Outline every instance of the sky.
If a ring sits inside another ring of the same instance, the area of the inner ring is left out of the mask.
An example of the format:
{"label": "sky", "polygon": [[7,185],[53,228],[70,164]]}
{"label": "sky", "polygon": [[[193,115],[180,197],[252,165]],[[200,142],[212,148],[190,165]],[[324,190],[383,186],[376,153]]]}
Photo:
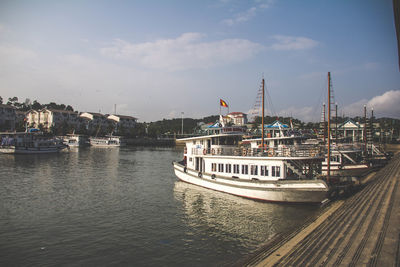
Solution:
{"label": "sky", "polygon": [[[350,116],[362,116],[364,104],[378,117],[400,118],[400,76],[392,0],[247,0],[184,1],[138,0],[123,1],[83,0],[38,0],[34,1],[0,0],[0,95],[5,100],[16,95],[22,103],[26,98],[44,103],[54,102],[72,105],[76,110],[112,114],[115,106],[117,114],[133,116],[142,122],[184,117],[199,118],[220,113],[219,98],[228,103],[230,112],[251,113],[255,106],[262,78],[266,79],[266,116],[291,116],[306,121],[320,121],[323,102],[327,104],[327,73],[331,72],[334,101],[338,105],[339,115]],[[222,115],[229,111],[222,107]]]}

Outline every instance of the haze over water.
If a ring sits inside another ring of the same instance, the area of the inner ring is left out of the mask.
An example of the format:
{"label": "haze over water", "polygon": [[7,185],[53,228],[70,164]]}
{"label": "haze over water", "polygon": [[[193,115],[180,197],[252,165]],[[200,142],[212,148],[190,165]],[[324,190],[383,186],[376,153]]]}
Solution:
{"label": "haze over water", "polygon": [[0,155],[0,266],[61,266],[115,265],[122,266],[210,266],[231,265],[246,257],[273,236],[293,228],[318,211],[316,206],[297,205],[293,206],[257,202],[202,188],[178,181],[173,172],[171,161],[182,159],[182,151],[171,148],[137,148],[126,147],[106,149],[90,148],[52,155]]}

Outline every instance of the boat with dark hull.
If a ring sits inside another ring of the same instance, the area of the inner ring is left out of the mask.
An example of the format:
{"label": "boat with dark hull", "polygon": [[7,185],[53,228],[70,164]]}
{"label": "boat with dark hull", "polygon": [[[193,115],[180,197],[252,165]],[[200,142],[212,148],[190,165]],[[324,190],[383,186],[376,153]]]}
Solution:
{"label": "boat with dark hull", "polygon": [[62,140],[57,138],[53,136],[47,136],[40,132],[22,132],[20,133],[1,133],[0,153],[7,154],[39,154],[54,153],[59,152],[69,146],[63,144]]}

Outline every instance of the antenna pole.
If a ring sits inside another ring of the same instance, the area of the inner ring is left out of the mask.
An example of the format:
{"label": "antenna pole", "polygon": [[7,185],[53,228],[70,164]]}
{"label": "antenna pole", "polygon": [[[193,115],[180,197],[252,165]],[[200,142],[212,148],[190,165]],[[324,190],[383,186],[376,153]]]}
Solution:
{"label": "antenna pole", "polygon": [[330,148],[330,120],[331,116],[330,111],[331,113],[331,108],[330,89],[331,82],[330,72],[328,72],[328,123],[327,132],[328,144],[327,163],[327,181],[329,184],[330,176],[330,157],[331,153]]}
{"label": "antenna pole", "polygon": [[336,147],[338,144],[338,116],[337,112],[338,110],[338,106],[336,102],[335,107],[335,131]]}
{"label": "antenna pole", "polygon": [[264,101],[265,103],[264,99],[265,95],[264,90],[264,86],[265,82],[263,77],[262,82],[262,151],[264,151]]}

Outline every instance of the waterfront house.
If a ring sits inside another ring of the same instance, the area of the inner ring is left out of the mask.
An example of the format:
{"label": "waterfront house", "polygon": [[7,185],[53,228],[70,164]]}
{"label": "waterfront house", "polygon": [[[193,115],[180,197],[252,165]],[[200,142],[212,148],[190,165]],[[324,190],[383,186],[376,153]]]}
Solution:
{"label": "waterfront house", "polygon": [[364,128],[364,124],[361,124],[350,119],[349,119],[344,122],[338,126],[338,135],[339,135],[354,142],[361,141],[363,140]]}
{"label": "waterfront house", "polygon": [[0,130],[3,131],[14,131],[15,129],[16,111],[15,107],[14,107],[10,105],[6,105],[0,104]]}
{"label": "waterfront house", "polygon": [[131,116],[121,115],[109,115],[107,118],[110,122],[114,124],[117,132],[122,133],[125,131],[128,131],[134,128],[135,128],[137,122],[137,118]]}
{"label": "waterfront house", "polygon": [[233,125],[242,126],[246,125],[248,121],[247,120],[247,116],[245,113],[239,112],[232,112],[228,114],[225,117],[227,121],[227,122],[231,122]]}
{"label": "waterfront house", "polygon": [[33,128],[38,128],[40,123],[40,115],[39,111],[31,109],[26,114],[26,119],[28,126],[28,127]]}
{"label": "waterfront house", "polygon": [[100,113],[90,112],[81,112],[79,116],[83,121],[82,123],[85,125],[86,129],[90,132],[97,132],[104,128],[108,127],[109,123],[107,119],[108,115],[104,115]]}

